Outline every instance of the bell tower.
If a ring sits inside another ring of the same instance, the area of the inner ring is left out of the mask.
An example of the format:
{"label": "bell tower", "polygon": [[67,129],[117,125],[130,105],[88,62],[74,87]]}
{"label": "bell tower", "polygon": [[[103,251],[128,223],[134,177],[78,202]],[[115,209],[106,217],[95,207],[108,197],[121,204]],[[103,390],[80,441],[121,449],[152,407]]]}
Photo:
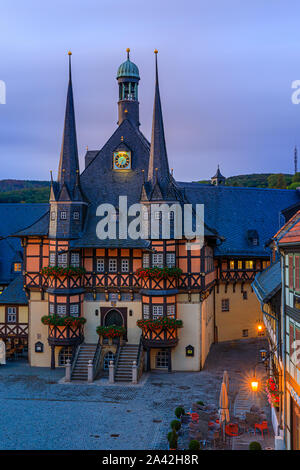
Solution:
{"label": "bell tower", "polygon": [[139,127],[139,113],[138,90],[138,83],[140,79],[138,67],[130,60],[130,49],[127,47],[127,60],[119,66],[117,74],[117,79],[119,87],[118,116],[118,126],[125,120],[128,119],[134,126]]}

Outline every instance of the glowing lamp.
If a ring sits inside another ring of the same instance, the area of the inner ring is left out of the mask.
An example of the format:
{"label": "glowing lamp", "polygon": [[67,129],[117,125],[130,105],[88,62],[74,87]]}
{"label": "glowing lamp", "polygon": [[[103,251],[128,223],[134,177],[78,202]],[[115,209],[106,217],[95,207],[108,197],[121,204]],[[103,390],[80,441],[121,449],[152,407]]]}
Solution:
{"label": "glowing lamp", "polygon": [[253,378],[251,382],[251,388],[253,392],[257,392],[258,388],[258,382],[256,378]]}

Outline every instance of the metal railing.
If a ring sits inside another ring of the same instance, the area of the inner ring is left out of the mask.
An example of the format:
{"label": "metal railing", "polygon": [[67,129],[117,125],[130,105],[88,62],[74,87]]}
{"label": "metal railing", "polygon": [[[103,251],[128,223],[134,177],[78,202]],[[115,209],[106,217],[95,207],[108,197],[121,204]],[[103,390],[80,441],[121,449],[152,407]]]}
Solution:
{"label": "metal railing", "polygon": [[80,343],[78,346],[74,348],[71,360],[71,381],[72,379],[72,374],[76,364],[78,358],[79,352],[81,345]]}
{"label": "metal railing", "polygon": [[139,380],[143,372],[144,360],[144,353],[142,340],[142,336],[141,334],[139,345],[137,359],[137,372],[138,370],[137,379]]}
{"label": "metal railing", "polygon": [[116,354],[115,358],[114,367],[114,375],[115,377],[118,366],[119,359],[121,348],[121,343],[120,338],[119,338]]}
{"label": "metal railing", "polygon": [[93,379],[94,381],[97,377],[100,371],[101,355],[101,353],[102,347],[100,343],[100,339],[99,338],[97,345],[95,353],[93,359]]}

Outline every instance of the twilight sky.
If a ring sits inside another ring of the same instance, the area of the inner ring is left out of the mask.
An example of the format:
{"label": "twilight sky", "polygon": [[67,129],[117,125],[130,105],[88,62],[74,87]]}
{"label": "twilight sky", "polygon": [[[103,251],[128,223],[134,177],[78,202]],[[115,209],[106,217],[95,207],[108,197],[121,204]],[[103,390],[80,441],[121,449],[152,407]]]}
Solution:
{"label": "twilight sky", "polygon": [[291,82],[300,78],[300,4],[298,0],[153,0],[48,0],[0,0],[0,79],[7,83],[7,105],[0,105],[0,149],[1,167],[0,178],[31,179],[49,179],[49,169],[53,170],[56,177],[61,143],[67,86],[68,49],[73,52],[73,78],[78,144],[82,171],[86,145],[92,150],[102,147],[116,127],[118,95],[116,77],[117,68],[126,58],[125,48],[131,47],[131,58],[139,67],[141,79],[139,89],[141,129],[148,139],[150,135],[154,89],[154,48],[158,49],[160,85],[169,160],[177,180],[195,180],[208,178],[214,174],[218,163],[225,176],[256,172],[293,172],[293,148],[296,143],[300,150],[300,105],[291,104]]}

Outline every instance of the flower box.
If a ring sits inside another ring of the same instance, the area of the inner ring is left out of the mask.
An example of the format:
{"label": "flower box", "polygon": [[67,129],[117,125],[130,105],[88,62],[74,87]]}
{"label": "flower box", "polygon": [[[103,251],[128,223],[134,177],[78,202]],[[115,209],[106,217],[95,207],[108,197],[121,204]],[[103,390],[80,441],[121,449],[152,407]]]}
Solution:
{"label": "flower box", "polygon": [[75,328],[77,328],[82,325],[86,323],[86,319],[82,317],[73,317],[69,316],[61,317],[57,315],[48,315],[42,317],[41,320],[44,325],[59,326],[66,327],[64,326],[69,326]]}
{"label": "flower box", "polygon": [[171,328],[175,329],[184,327],[183,326],[183,324],[182,320],[178,320],[173,318],[163,317],[159,319],[146,319],[138,320],[136,325],[140,328],[151,329],[155,330],[158,329],[167,329]]}
{"label": "flower box", "polygon": [[48,277],[54,276],[53,277],[65,276],[69,277],[74,276],[83,276],[86,272],[85,268],[79,267],[74,267],[70,266],[65,268],[60,266],[49,266],[43,268],[40,273],[45,276]]}
{"label": "flower box", "polygon": [[109,325],[111,326],[98,326],[96,330],[97,334],[101,337],[110,338],[122,337],[126,332],[126,331],[125,327],[121,326],[113,325]]}
{"label": "flower box", "polygon": [[139,268],[136,272],[135,274],[141,279],[152,279],[150,278],[157,279],[178,278],[181,276],[182,272],[181,268],[173,267],[172,268],[166,267],[161,268],[155,267],[153,268]]}

